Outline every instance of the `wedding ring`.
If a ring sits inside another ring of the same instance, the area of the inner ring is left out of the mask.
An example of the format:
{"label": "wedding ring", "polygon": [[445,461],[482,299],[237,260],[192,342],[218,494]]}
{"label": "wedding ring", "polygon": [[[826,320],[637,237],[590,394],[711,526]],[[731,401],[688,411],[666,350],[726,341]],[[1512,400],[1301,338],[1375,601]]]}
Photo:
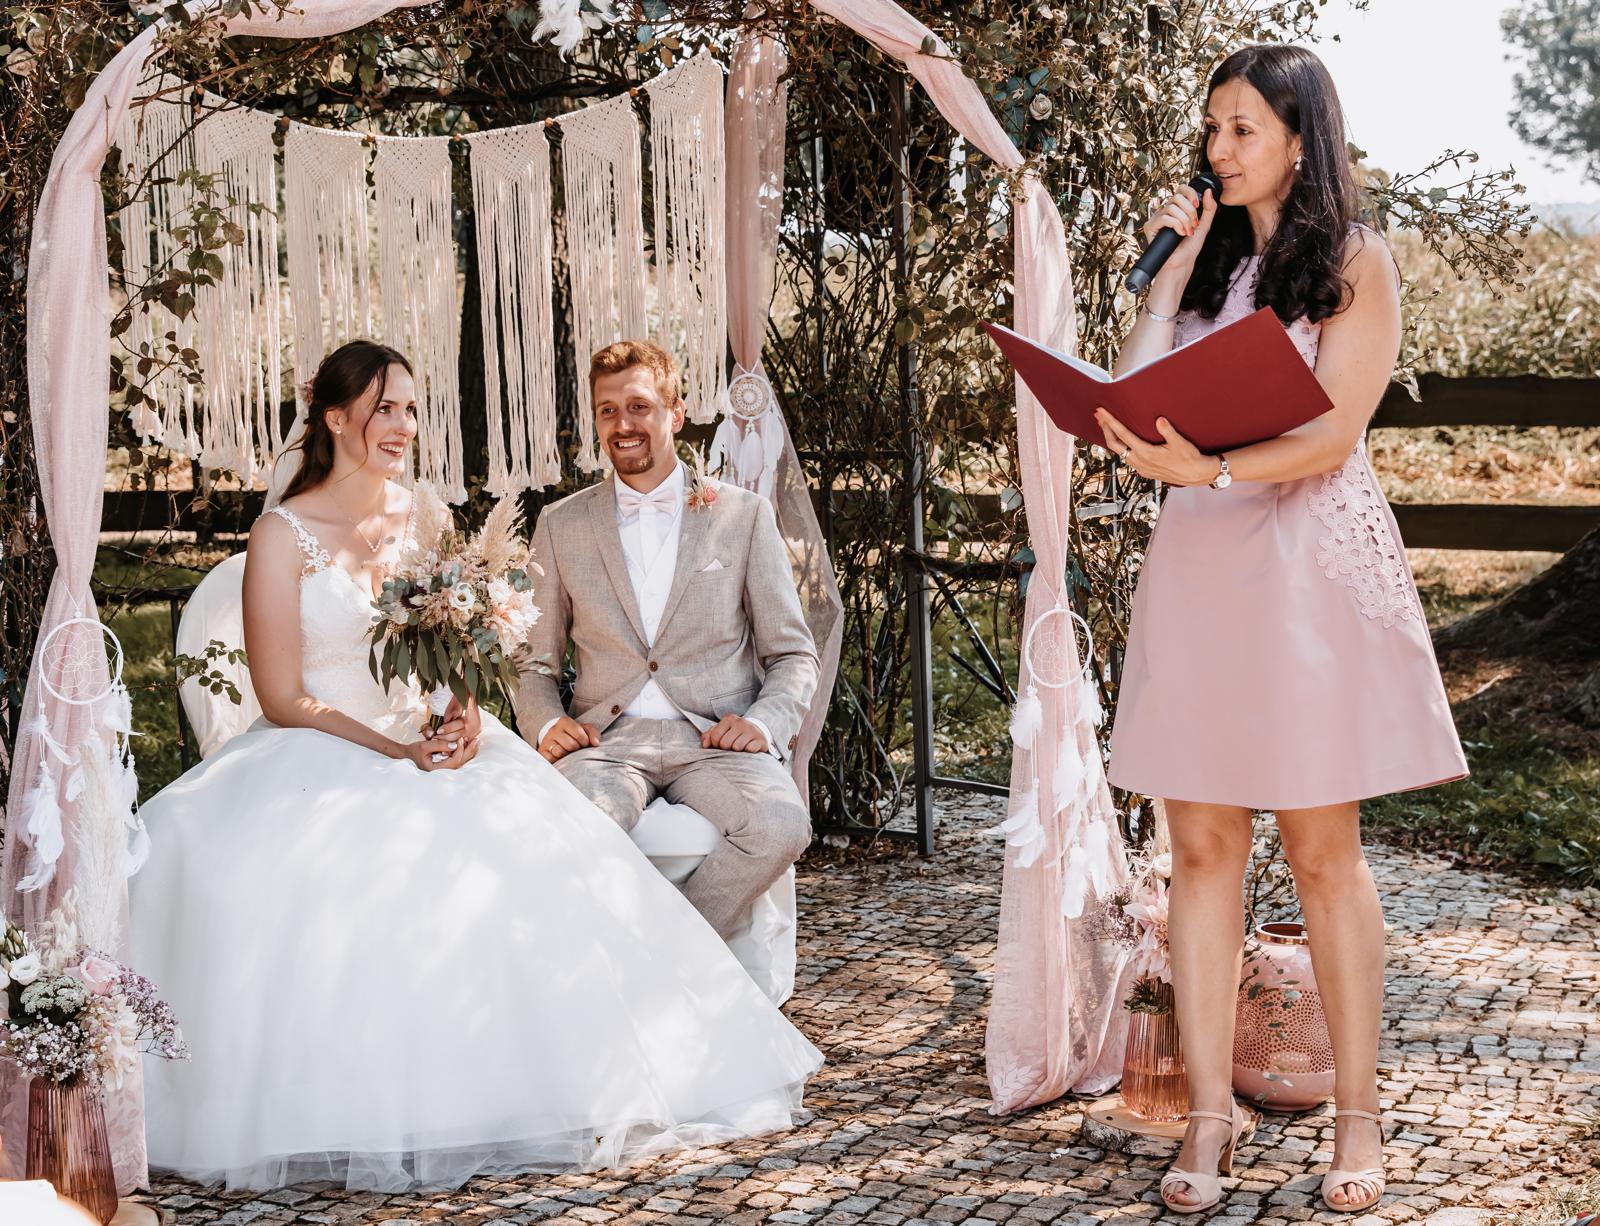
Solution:
{"label": "wedding ring", "polygon": [[1129,452],[1131,451],[1131,446],[1125,447],[1116,453],[1119,460],[1124,460]]}

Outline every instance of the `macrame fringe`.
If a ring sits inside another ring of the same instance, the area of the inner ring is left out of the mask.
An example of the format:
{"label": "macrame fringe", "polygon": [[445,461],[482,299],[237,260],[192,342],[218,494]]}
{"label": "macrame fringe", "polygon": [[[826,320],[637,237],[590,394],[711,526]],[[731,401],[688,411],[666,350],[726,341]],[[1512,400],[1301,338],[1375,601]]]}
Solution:
{"label": "macrame fringe", "polygon": [[290,123],[284,146],[284,187],[287,261],[294,332],[295,397],[302,415],[305,408],[304,390],[324,355],[344,342],[373,334],[370,257],[371,232],[367,199],[365,150],[360,135]]}
{"label": "macrame fringe", "polygon": [[284,444],[278,408],[282,392],[276,153],[273,141],[274,118],[264,112],[232,106],[222,99],[208,96],[205,105],[213,111],[195,128],[195,162],[201,172],[213,175],[216,192],[227,205],[229,218],[243,233],[242,244],[230,243],[218,250],[224,272],[216,284],[200,288],[195,309],[196,345],[204,378],[199,460],[207,467],[232,470],[250,484],[273,462]]}
{"label": "macrame fringe", "polygon": [[549,146],[541,125],[527,125],[469,135],[485,361],[489,492],[501,497],[559,483],[561,476],[557,426],[552,296],[551,189]]}
{"label": "macrame fringe", "polygon": [[[179,181],[181,172],[195,164],[188,109],[179,101],[186,91],[180,79],[164,73],[155,78],[130,107],[117,141],[122,151],[123,174],[131,195],[119,214],[122,239],[124,282],[130,295],[166,275],[178,258],[179,246],[171,231],[188,220],[192,205],[192,185]],[[134,304],[126,344],[137,359],[149,361],[148,373],[137,377],[146,399],[133,411],[133,424],[143,440],[191,457],[201,452],[193,387],[172,362],[173,351],[193,347],[196,312],[181,318],[160,301]]]}
{"label": "macrame fringe", "polygon": [[646,278],[641,212],[642,188],[639,126],[629,96],[623,95],[562,117],[558,122],[562,132],[562,163],[567,221],[573,332],[579,372],[577,383],[579,446],[578,467],[592,473],[602,466],[595,444],[593,404],[587,377],[587,361],[593,352],[618,340],[646,336]]}
{"label": "macrame fringe", "polygon": [[456,262],[453,234],[452,172],[448,138],[379,138],[373,167],[384,341],[407,355],[413,364],[416,384],[418,477],[434,484],[449,503],[466,499],[459,383],[459,309],[456,296]]}
{"label": "macrame fringe", "polygon": [[712,422],[723,405],[726,390],[727,298],[723,73],[716,61],[702,52],[644,86],[650,105],[650,141],[659,342],[683,357],[684,397],[690,421]]}

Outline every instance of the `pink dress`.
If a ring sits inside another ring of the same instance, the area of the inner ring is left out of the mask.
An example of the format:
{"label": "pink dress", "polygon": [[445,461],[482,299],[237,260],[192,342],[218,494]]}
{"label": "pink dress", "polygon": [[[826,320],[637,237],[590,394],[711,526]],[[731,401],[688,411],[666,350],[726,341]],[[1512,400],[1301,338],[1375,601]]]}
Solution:
{"label": "pink dress", "polygon": [[[1284,483],[1236,482],[1222,491],[1203,486],[1168,490],[1144,563],[1135,599],[1107,776],[1119,789],[1159,798],[1277,810],[1329,805],[1447,782],[1467,772],[1426,624],[1393,516],[1360,443],[1339,471]],[[1185,311],[1176,325],[1176,344],[1188,343],[1253,311],[1257,261],[1251,256],[1241,268],[1216,320]],[[1289,335],[1310,366],[1316,362],[1321,326],[1302,319],[1288,326]]]}

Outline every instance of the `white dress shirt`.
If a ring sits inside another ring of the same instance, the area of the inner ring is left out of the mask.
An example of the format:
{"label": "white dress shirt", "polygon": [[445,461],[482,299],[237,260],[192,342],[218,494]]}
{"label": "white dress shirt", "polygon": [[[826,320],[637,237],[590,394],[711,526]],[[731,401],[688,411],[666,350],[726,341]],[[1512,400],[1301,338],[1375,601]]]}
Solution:
{"label": "white dress shirt", "polygon": [[[616,478],[617,522],[631,587],[639,610],[647,646],[653,647],[674,579],[687,489],[687,473],[681,461],[656,489],[643,495]],[[625,716],[662,720],[686,718],[652,677],[621,713]],[[749,719],[767,742],[767,751],[775,757],[779,754],[768,728],[758,719]],[[539,731],[540,744],[557,720],[551,720]]]}

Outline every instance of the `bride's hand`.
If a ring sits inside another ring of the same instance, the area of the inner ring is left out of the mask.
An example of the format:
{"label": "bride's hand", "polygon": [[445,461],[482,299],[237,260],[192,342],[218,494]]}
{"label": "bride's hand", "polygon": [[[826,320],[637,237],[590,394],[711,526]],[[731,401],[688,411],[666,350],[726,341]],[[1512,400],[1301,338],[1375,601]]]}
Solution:
{"label": "bride's hand", "polygon": [[452,698],[444,714],[444,721],[437,730],[424,729],[422,736],[432,741],[436,747],[442,743],[448,750],[463,741],[476,743],[482,731],[481,712],[475,699],[471,699],[464,710],[458,700]]}
{"label": "bride's hand", "polygon": [[458,769],[476,756],[478,749],[477,740],[458,737],[455,750],[446,750],[438,740],[425,739],[401,744],[401,755],[425,772]]}

